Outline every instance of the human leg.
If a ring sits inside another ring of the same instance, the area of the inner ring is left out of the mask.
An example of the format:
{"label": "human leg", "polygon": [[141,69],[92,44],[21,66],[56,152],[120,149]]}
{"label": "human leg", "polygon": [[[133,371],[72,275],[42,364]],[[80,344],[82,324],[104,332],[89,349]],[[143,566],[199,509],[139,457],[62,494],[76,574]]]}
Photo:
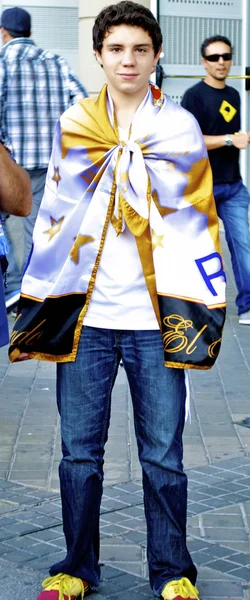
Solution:
{"label": "human leg", "polygon": [[77,357],[75,363],[61,363],[57,365],[57,388],[58,406],[61,417],[62,447],[63,455],[59,470],[61,490],[64,532],[67,548],[66,559],[51,568],[51,575],[63,573],[86,580],[94,590],[99,584],[99,515],[102,490],[104,445],[106,441],[109,422],[111,393],[119,365],[119,356],[113,345],[113,331],[84,327],[81,336]]}
{"label": "human leg", "polygon": [[7,286],[5,292],[5,300],[8,302],[9,299],[9,305],[7,308],[18,301],[18,298],[12,302],[10,296],[14,297],[13,295],[14,291],[19,297],[22,279],[21,269],[20,268],[17,260],[16,251],[9,229],[8,222],[9,224],[9,216],[1,212],[2,225],[3,225],[4,234],[8,242],[9,251],[8,252],[8,257],[7,280]]}
{"label": "human leg", "polygon": [[24,254],[23,269],[25,268],[30,252],[32,245],[32,241],[33,231],[35,223],[40,206],[44,191],[45,182],[46,180],[47,168],[42,169],[31,169],[27,171],[29,175],[31,180],[32,190],[32,209],[30,215],[26,217],[23,217],[24,229]]}
{"label": "human leg", "polygon": [[214,194],[216,202],[218,215],[222,220],[224,225],[226,238],[230,252],[233,270],[238,293],[236,300],[239,315],[250,310],[250,237],[248,217],[248,211],[250,199],[247,189],[240,181],[236,184],[228,185],[218,185],[214,186]]}
{"label": "human leg", "polygon": [[147,524],[148,547],[147,549],[150,583],[155,595],[159,596],[168,582],[187,577],[194,585],[196,580],[196,570],[186,545],[187,480],[182,463],[183,454],[182,437],[185,414],[185,401],[186,391],[183,371],[164,367],[162,338],[159,331],[135,331],[121,338],[121,343],[123,363],[128,377],[133,403],[136,433],[140,463],[142,464],[145,513]]}

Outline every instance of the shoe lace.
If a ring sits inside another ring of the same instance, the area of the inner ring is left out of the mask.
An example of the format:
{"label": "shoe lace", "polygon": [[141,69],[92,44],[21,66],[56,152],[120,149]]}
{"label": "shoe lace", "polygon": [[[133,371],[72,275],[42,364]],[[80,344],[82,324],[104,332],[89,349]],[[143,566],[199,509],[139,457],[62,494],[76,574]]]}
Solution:
{"label": "shoe lace", "polygon": [[169,584],[169,587],[171,587],[171,589],[176,595],[180,593],[181,593],[181,587],[179,581],[178,582]]}
{"label": "shoe lace", "polygon": [[67,600],[71,600],[72,595],[72,591],[78,583],[80,589],[77,593],[73,592],[73,595],[77,596],[81,595],[81,600],[85,599],[84,598],[84,585],[83,581],[79,578],[67,575],[68,574],[59,573],[58,575],[50,577],[46,579],[42,582],[42,588],[48,591],[53,590],[59,590],[59,595],[58,600],[65,600],[66,595]]}

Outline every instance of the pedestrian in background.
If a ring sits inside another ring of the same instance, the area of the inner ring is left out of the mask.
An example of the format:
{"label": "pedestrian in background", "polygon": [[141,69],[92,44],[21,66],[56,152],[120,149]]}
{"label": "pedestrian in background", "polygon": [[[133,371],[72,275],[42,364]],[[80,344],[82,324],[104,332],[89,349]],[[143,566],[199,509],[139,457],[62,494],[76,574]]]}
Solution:
{"label": "pedestrian in background", "polygon": [[[12,148],[16,162],[27,170],[31,179],[33,199],[32,204],[32,210],[29,216],[24,218],[24,254],[23,267],[25,267],[31,249],[33,229],[43,193],[55,127],[60,116],[69,106],[87,95],[86,89],[72,71],[63,57],[56,55],[49,51],[38,48],[31,36],[31,16],[25,9],[14,6],[3,11],[1,18],[1,33],[3,45],[0,55],[0,127],[3,139],[7,139]],[[19,269],[17,260],[13,255],[14,249],[7,231],[10,247],[10,266],[8,274],[8,287],[6,297],[6,303],[9,309],[19,299],[23,268]]]}
{"label": "pedestrian in background", "polygon": [[[32,202],[31,184],[28,176],[24,169],[15,163],[0,141],[0,210],[4,213],[9,213],[18,216],[27,216],[31,210]],[[6,314],[4,294],[3,275],[4,277],[7,261],[6,257],[8,250],[7,245],[5,240],[0,217],[0,348],[9,342],[7,315]]]}
{"label": "pedestrian in background", "polygon": [[147,553],[151,588],[155,596],[170,600],[199,600],[195,586],[197,573],[186,544],[187,478],[183,470],[182,436],[187,405],[185,368],[210,368],[218,354],[225,315],[225,280],[220,252],[217,216],[212,193],[212,176],[204,141],[196,120],[149,81],[158,61],[162,46],[162,32],[153,14],[141,4],[126,1],[104,8],[94,21],[93,44],[98,63],[103,67],[108,81],[97,98],[86,98],[66,111],[57,126],[43,200],[35,226],[33,251],[23,280],[18,317],[14,327],[10,349],[10,361],[32,358],[57,361],[57,398],[61,421],[63,459],[59,468],[64,529],[67,549],[65,559],[50,568],[51,577],[45,580],[38,600],[73,600],[97,589],[100,581],[99,548],[99,521],[103,482],[104,447],[108,434],[112,390],[122,357],[131,392],[139,456],[142,468],[147,535]]}
{"label": "pedestrian in background", "polygon": [[250,197],[247,189],[242,182],[239,165],[239,150],[247,148],[250,140],[249,133],[241,132],[240,98],[239,94],[233,87],[226,85],[226,79],[232,64],[232,45],[229,39],[223,36],[218,35],[206,39],[201,46],[202,63],[207,72],[206,78],[185,92],[181,104],[195,116],[198,121],[202,131],[210,159],[213,175],[213,189],[218,215],[223,221],[226,239],[230,250],[233,270],[238,292],[236,299],[240,324],[250,325],[250,239],[248,213]]}

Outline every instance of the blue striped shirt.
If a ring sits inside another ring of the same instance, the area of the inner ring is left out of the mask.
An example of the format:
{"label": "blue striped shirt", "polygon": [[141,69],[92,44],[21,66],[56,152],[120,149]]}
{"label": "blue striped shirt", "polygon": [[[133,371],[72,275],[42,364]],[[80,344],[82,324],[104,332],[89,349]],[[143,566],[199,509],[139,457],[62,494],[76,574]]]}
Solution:
{"label": "blue striped shirt", "polygon": [[37,47],[31,38],[15,38],[3,46],[0,53],[0,99],[1,104],[0,135],[5,145],[13,149],[15,160],[26,169],[41,168],[46,168],[49,162],[55,126],[60,116],[69,106],[87,95],[86,90],[80,81],[72,71],[64,58],[49,51],[45,51]]}

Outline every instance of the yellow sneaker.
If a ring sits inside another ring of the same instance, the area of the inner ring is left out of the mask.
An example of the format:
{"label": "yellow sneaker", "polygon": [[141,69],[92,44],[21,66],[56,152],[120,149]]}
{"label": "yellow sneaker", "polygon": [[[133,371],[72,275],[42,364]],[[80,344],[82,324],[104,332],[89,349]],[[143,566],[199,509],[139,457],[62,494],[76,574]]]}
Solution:
{"label": "yellow sneaker", "polygon": [[66,574],[61,573],[57,575],[46,579],[42,583],[43,590],[38,596],[37,600],[75,600],[79,597],[82,600],[87,592],[89,591],[89,587],[87,583],[83,580]]}
{"label": "yellow sneaker", "polygon": [[171,581],[164,587],[161,595],[164,600],[199,600],[198,591],[192,584],[188,578],[182,578],[182,579]]}

